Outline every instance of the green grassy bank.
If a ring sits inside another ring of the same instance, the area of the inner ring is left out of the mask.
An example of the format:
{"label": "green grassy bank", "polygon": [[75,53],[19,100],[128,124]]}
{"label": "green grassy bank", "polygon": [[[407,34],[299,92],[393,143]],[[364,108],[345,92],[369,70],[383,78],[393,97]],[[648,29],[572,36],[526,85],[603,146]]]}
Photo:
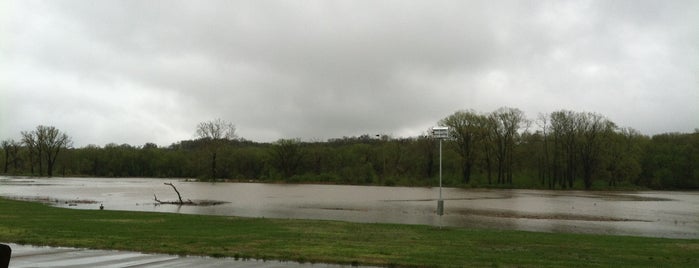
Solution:
{"label": "green grassy bank", "polygon": [[559,234],[455,228],[437,229],[433,227],[389,224],[364,224],[329,221],[264,219],[156,213],[64,209],[30,202],[0,199],[0,241],[27,244],[127,250],[188,255],[205,255],[219,257],[231,257],[370,265],[435,267],[439,266],[540,267],[602,266],[607,267],[699,267],[699,240],[688,240],[573,234]]}

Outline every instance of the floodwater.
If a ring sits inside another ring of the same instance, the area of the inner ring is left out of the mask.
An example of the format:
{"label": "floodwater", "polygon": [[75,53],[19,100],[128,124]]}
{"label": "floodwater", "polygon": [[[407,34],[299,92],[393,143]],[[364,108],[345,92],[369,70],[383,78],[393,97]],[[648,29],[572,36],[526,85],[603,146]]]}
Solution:
{"label": "floodwater", "polygon": [[[445,216],[436,216],[439,188],[273,184],[247,183],[213,183],[191,182],[176,179],[122,178],[50,178],[0,177],[0,196],[19,199],[44,201],[58,206],[80,209],[99,209],[100,203],[108,210],[148,211],[252,217],[315,219],[348,221],[434,225],[553,232],[606,234],[695,239],[699,239],[699,192],[644,191],[640,192],[610,192],[527,190],[480,190],[444,188]],[[185,199],[223,201],[227,203],[211,206],[161,205],[154,203],[154,194],[161,201],[176,201],[178,195],[164,182],[172,182]]]}

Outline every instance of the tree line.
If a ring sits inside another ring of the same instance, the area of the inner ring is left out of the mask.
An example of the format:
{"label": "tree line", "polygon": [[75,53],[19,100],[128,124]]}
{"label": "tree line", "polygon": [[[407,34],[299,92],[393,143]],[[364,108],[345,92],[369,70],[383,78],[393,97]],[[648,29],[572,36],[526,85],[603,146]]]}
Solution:
{"label": "tree line", "polygon": [[[34,130],[21,132],[21,140],[6,140],[1,143],[3,152],[0,156],[4,174],[46,176],[143,177],[172,177],[214,180],[333,183],[371,185],[434,186],[437,180],[439,160],[438,143],[427,130],[421,136],[408,138],[393,138],[387,135],[365,135],[310,142],[293,139],[283,139],[269,143],[260,143],[237,137],[233,123],[219,119],[200,123],[196,129],[197,139],[179,141],[163,148],[151,143],[140,146],[113,143],[102,146],[90,145],[73,149],[70,137],[53,126],[39,126]],[[448,186],[571,189],[605,189],[610,187],[668,189],[699,189],[699,130],[692,133],[670,133],[646,136],[633,129],[620,127],[601,114],[563,110],[529,119],[521,110],[514,108],[501,108],[492,112],[482,113],[471,110],[457,111],[439,121],[437,125],[449,127],[449,139],[443,141],[443,181]]]}

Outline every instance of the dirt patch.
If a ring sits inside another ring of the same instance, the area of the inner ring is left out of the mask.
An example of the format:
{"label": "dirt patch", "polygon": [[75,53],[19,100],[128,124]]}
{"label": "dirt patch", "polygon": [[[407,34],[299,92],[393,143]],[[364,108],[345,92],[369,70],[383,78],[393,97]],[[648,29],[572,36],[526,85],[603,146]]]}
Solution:
{"label": "dirt patch", "polygon": [[85,204],[94,204],[99,203],[95,200],[81,199],[59,199],[47,197],[31,197],[19,196],[21,197],[13,196],[8,196],[7,198],[15,200],[25,201],[38,202],[48,204],[66,204],[70,205]]}
{"label": "dirt patch", "polygon": [[325,210],[344,211],[368,211],[368,209],[352,208],[333,207],[319,207],[303,206],[305,207],[300,207],[298,208],[305,209],[314,209]]}
{"label": "dirt patch", "polygon": [[224,204],[229,203],[231,203],[226,201],[212,200],[193,200],[194,203],[199,206],[212,206]]}
{"label": "dirt patch", "polygon": [[608,201],[673,201],[673,199],[666,198],[650,197],[632,195],[620,194],[610,194],[608,195],[604,195],[603,194],[602,199]]}
{"label": "dirt patch", "polygon": [[163,219],[150,219],[146,220],[128,219],[92,219],[88,220],[84,220],[86,221],[95,222],[116,223],[161,223],[166,221]]}
{"label": "dirt patch", "polygon": [[2,182],[4,183],[0,183],[0,185],[13,186],[57,186],[60,184],[44,183],[26,182]]}
{"label": "dirt patch", "polygon": [[[442,200],[449,201],[455,201],[474,200],[480,200],[501,199],[508,199],[513,197],[507,196],[496,196],[494,197],[478,197],[456,198],[445,198]],[[380,200],[383,202],[427,202],[436,201],[439,199],[433,198],[428,198],[426,199],[407,199],[385,200]]]}
{"label": "dirt patch", "polygon": [[189,206],[214,206],[229,203],[231,203],[227,201],[211,200],[188,200],[181,203],[177,201],[161,201],[153,204],[157,206],[160,205],[168,205]]}
{"label": "dirt patch", "polygon": [[502,210],[490,210],[468,209],[462,209],[449,212],[461,215],[474,215],[479,216],[503,218],[526,219],[555,220],[587,221],[612,222],[628,222],[632,221],[641,222],[651,222],[646,220],[622,218],[603,216],[585,215],[558,213],[526,213]]}
{"label": "dirt patch", "polygon": [[552,193],[525,193],[528,195],[538,197],[544,197],[548,196],[557,197],[577,197],[584,198],[601,199],[607,201],[674,201],[673,199],[665,198],[653,197],[641,196],[630,194],[623,194],[608,192],[598,192],[580,193],[566,192],[558,193],[554,192]]}
{"label": "dirt patch", "polygon": [[699,244],[693,244],[677,243],[676,246],[682,249],[691,250],[697,250],[699,253]]}

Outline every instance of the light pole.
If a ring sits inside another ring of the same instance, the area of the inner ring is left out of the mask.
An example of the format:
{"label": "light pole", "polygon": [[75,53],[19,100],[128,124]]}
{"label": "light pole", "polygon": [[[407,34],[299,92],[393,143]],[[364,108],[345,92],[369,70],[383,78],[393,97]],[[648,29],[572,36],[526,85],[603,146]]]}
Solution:
{"label": "light pole", "polygon": [[444,203],[442,195],[442,140],[443,140],[448,138],[448,127],[434,127],[432,130],[433,137],[439,140],[439,156],[440,154],[439,161],[439,197],[437,207],[437,213],[440,217],[440,228],[442,227],[441,221],[441,217],[444,213]]}

